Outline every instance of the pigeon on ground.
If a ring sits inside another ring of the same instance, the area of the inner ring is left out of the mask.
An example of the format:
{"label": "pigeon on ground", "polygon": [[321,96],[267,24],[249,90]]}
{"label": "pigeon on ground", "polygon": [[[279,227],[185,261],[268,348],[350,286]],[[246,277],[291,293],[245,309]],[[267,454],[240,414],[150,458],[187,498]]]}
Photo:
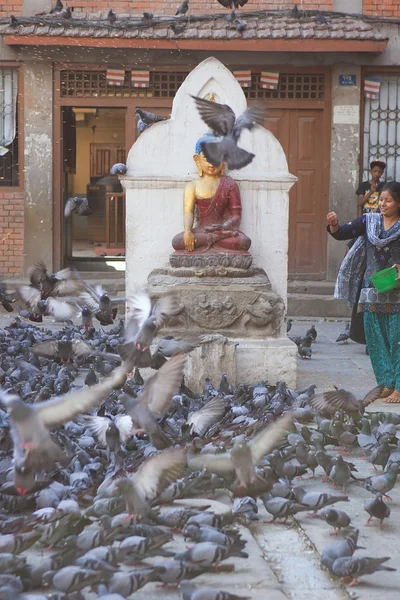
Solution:
{"label": "pigeon on ground", "polygon": [[329,479],[334,482],[334,486],[342,489],[343,493],[347,493],[346,487],[347,483],[352,476],[351,469],[348,463],[344,460],[342,456],[338,455],[333,461],[333,464],[329,474]]}
{"label": "pigeon on ground", "polygon": [[64,214],[65,218],[69,217],[74,213],[79,216],[89,216],[94,212],[90,209],[87,198],[72,197],[67,200],[65,205]]}
{"label": "pigeon on ground", "polygon": [[341,529],[349,526],[351,522],[351,518],[346,514],[348,513],[329,506],[317,512],[317,517],[324,519],[330,526],[334,528],[334,533],[330,535],[336,535]]}
{"label": "pigeon on ground", "polygon": [[228,105],[224,105],[194,96],[192,96],[195,102],[200,115],[203,120],[212,130],[215,136],[215,141],[204,142],[202,145],[202,151],[208,162],[218,168],[222,163],[226,163],[229,170],[240,169],[251,163],[255,155],[239,147],[238,142],[243,129],[247,129],[251,130],[257,125],[263,125],[265,117],[265,107],[258,103],[247,108],[237,119],[234,112]]}
{"label": "pigeon on ground", "polygon": [[349,498],[346,496],[337,496],[329,494],[323,492],[311,491],[307,492],[302,486],[294,486],[293,491],[297,501],[307,507],[314,512],[314,516],[318,510],[334,503],[342,501],[349,501]]}
{"label": "pigeon on ground", "polygon": [[314,343],[317,337],[317,331],[314,325],[312,325],[311,328],[308,329],[306,333],[306,337],[311,336]]}
{"label": "pigeon on ground", "polygon": [[300,345],[298,347],[298,352],[299,356],[303,359],[311,359],[312,355],[312,351],[311,347]]}
{"label": "pigeon on ground", "polygon": [[239,596],[226,591],[204,586],[196,587],[190,581],[182,580],[180,586],[182,596],[182,600],[250,600],[250,597]]}
{"label": "pigeon on ground", "polygon": [[378,571],[396,571],[395,568],[383,565],[383,563],[388,561],[391,557],[377,558],[365,557],[357,558],[352,556],[350,557],[342,557],[335,560],[330,569],[332,574],[343,579],[350,579],[349,586],[358,584],[358,578],[364,575],[372,574]]}
{"label": "pigeon on ground", "polygon": [[369,525],[373,517],[379,519],[380,523],[380,529],[382,529],[383,520],[390,517],[390,507],[382,500],[381,496],[376,496],[376,497],[366,500],[364,504],[364,510],[370,515],[368,521],[367,519],[366,525]]}
{"label": "pigeon on ground", "polygon": [[346,344],[347,344],[350,336],[350,323],[347,323],[344,332],[341,333],[336,340],[336,342],[342,342]]}
{"label": "pigeon on ground", "polygon": [[239,545],[238,549],[235,544],[228,546],[222,546],[209,542],[201,542],[194,545],[189,549],[184,552],[175,555],[173,560],[178,560],[204,566],[211,566],[217,564],[223,560],[232,556],[248,558],[248,554],[243,551]]}
{"label": "pigeon on ground", "polygon": [[356,549],[363,549],[357,545],[358,540],[359,530],[357,530],[346,538],[339,539],[331,543],[323,549],[321,557],[321,564],[331,570],[334,561],[338,558],[347,557],[351,557],[354,553]]}
{"label": "pigeon on ground", "polygon": [[273,518],[268,522],[273,522],[277,519],[283,518],[285,524],[288,517],[303,511],[307,511],[308,507],[300,504],[288,499],[279,497],[273,497],[270,493],[266,493],[260,496],[266,510],[271,514]]}
{"label": "pigeon on ground", "polygon": [[293,319],[288,319],[287,322],[287,333],[289,333],[289,331],[290,331],[292,327]]}
{"label": "pigeon on ground", "polygon": [[394,488],[396,482],[399,469],[399,465],[396,463],[392,463],[388,469],[384,474],[371,477],[367,479],[364,483],[364,487],[369,491],[378,496],[382,495],[386,497],[391,500],[387,493]]}

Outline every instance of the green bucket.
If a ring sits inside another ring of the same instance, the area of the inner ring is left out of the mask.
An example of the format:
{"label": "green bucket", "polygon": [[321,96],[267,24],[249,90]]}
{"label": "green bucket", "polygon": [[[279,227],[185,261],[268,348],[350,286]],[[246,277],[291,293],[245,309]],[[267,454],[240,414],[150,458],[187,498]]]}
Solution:
{"label": "green bucket", "polygon": [[377,272],[371,276],[371,281],[379,293],[384,293],[400,287],[399,274],[397,268],[393,266]]}

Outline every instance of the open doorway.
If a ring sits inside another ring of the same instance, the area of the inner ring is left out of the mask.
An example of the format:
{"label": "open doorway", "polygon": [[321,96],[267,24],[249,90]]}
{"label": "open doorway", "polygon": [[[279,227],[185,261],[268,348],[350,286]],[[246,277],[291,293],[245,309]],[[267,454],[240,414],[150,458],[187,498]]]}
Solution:
{"label": "open doorway", "polygon": [[67,262],[88,261],[96,262],[114,260],[124,262],[125,258],[125,196],[118,177],[110,175],[110,167],[117,162],[126,163],[126,147],[125,130],[126,108],[118,108],[78,107],[63,108],[63,145],[64,207],[69,198],[87,199],[89,207],[82,216],[77,209],[66,218],[64,223],[65,255]]}

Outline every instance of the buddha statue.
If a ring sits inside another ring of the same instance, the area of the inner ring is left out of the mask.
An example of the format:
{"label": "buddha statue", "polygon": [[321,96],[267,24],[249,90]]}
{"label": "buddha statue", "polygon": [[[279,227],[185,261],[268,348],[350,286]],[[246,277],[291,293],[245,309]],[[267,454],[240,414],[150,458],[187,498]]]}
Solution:
{"label": "buddha statue", "polygon": [[[191,253],[201,252],[226,253],[246,253],[250,247],[252,241],[239,230],[242,209],[239,185],[230,177],[224,175],[226,164],[222,163],[218,168],[208,163],[202,151],[202,144],[211,141],[215,137],[211,132],[201,137],[196,144],[194,158],[198,171],[199,177],[186,185],[184,193],[184,231],[176,235],[172,241],[172,245],[176,252]],[[195,226],[195,214],[199,220]]]}

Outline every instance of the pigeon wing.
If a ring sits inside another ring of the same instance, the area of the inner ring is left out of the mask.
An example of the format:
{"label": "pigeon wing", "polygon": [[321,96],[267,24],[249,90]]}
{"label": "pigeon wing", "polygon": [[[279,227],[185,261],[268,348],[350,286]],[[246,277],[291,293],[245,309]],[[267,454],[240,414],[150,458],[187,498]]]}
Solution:
{"label": "pigeon wing", "polygon": [[361,404],[365,407],[372,403],[380,397],[384,387],[385,386],[381,385],[375,387],[369,391],[363,399]]}
{"label": "pigeon wing", "polygon": [[186,423],[190,425],[193,432],[202,437],[209,427],[213,424],[224,414],[225,408],[223,400],[219,397],[215,397],[206,404],[200,409],[190,414]]}
{"label": "pigeon wing", "polygon": [[58,342],[53,340],[35,344],[32,348],[33,354],[44,357],[49,358],[55,358],[59,356],[58,347]]}
{"label": "pigeon wing", "polygon": [[112,375],[102,382],[89,388],[86,387],[78,391],[35,405],[34,408],[37,412],[39,417],[48,429],[59,426],[75,418],[80,414],[86,412],[102,402],[108,394],[126,378],[125,370],[121,367],[114,371]]}
{"label": "pigeon wing", "polygon": [[76,310],[72,305],[64,301],[61,301],[55,298],[49,297],[47,300],[48,313],[53,316],[54,316],[56,320],[61,321],[67,320],[73,318]]}
{"label": "pigeon wing", "polygon": [[196,104],[196,106],[202,119],[212,130],[217,135],[222,136],[226,136],[232,133],[236,119],[235,114],[229,106],[207,100],[194,96],[192,96]]}
{"label": "pigeon wing", "polygon": [[83,356],[87,356],[93,353],[93,348],[86,343],[81,340],[73,340],[72,342],[72,346],[73,354],[78,357]]}
{"label": "pigeon wing", "polygon": [[227,163],[228,169],[232,170],[236,170],[241,169],[251,163],[255,156],[254,154],[236,146],[232,146],[224,159]]}
{"label": "pigeon wing", "polygon": [[175,313],[179,308],[179,301],[176,295],[172,294],[167,294],[159,299],[154,306],[153,313],[156,318],[157,329],[161,328],[165,323],[169,317]]}
{"label": "pigeon wing", "polygon": [[25,286],[17,286],[17,292],[21,299],[33,309],[34,309],[41,298],[41,295],[39,290],[33,287],[23,285]]}
{"label": "pigeon wing", "polygon": [[33,265],[28,268],[27,275],[30,281],[33,286],[39,287],[42,281],[47,274],[47,270],[46,266],[43,262],[39,261]]}
{"label": "pigeon wing", "polygon": [[132,437],[134,429],[132,418],[128,415],[117,415],[115,418],[115,424],[119,431],[122,444],[124,444]]}
{"label": "pigeon wing", "polygon": [[101,445],[105,446],[107,445],[106,438],[106,433],[108,428],[110,424],[110,419],[106,417],[86,415],[82,415],[82,419],[85,421],[88,428],[91,434],[95,436],[99,441]]}
{"label": "pigeon wing", "polygon": [[88,293],[90,292],[81,291],[80,293],[80,297],[83,305],[87,305],[87,306],[91,311],[95,311],[99,310],[99,305],[98,300],[95,299],[92,294]]}
{"label": "pigeon wing", "polygon": [[215,474],[225,477],[230,474],[234,474],[235,470],[229,453],[217,454],[206,453],[195,455],[191,461],[191,470],[194,465],[196,470],[200,470],[205,469]]}
{"label": "pigeon wing", "polygon": [[254,464],[257,465],[264,456],[274,450],[284,438],[286,433],[291,427],[293,423],[293,417],[291,412],[287,412],[286,414],[273,423],[269,425],[262,430],[248,443]]}
{"label": "pigeon wing", "polygon": [[150,315],[152,311],[151,301],[150,298],[145,290],[141,290],[129,299],[130,311],[131,319],[135,320],[139,330]]}
{"label": "pigeon wing", "polygon": [[179,355],[172,358],[163,365],[156,374],[151,377],[146,383],[144,389],[138,397],[139,403],[146,403],[152,415],[158,418],[162,417],[168,409],[173,396],[178,390],[182,380],[185,360],[185,355]]}
{"label": "pigeon wing", "polygon": [[135,486],[140,495],[150,503],[169,485],[178,479],[182,474],[187,464],[186,455],[186,451],[183,447],[165,450],[149,458],[142,464],[137,473],[134,480]]}
{"label": "pigeon wing", "polygon": [[339,389],[337,390],[331,391],[316,395],[309,400],[309,405],[324,416],[329,417],[333,416],[338,411],[342,410],[346,412],[353,412],[358,411],[357,400],[353,394],[344,390]]}
{"label": "pigeon wing", "polygon": [[265,106],[260,103],[256,103],[249,107],[240,115],[236,121],[233,132],[233,138],[238,139],[240,135],[242,129],[247,129],[251,130],[257,125],[264,125],[265,115],[266,111]]}

